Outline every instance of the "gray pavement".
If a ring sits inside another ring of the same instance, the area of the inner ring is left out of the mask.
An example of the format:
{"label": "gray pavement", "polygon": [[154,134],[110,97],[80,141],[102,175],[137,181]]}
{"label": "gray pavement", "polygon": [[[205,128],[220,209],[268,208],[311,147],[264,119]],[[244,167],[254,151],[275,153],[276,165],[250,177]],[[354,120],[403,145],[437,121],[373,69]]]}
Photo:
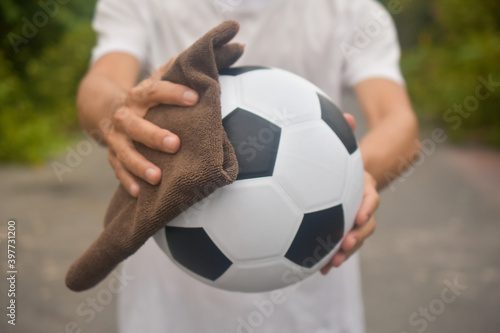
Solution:
{"label": "gray pavement", "polygon": [[[368,332],[381,333],[446,332],[463,333],[467,332],[500,333],[500,153],[478,148],[455,148],[440,144],[436,151],[423,157],[418,166],[383,192],[382,203],[377,215],[378,226],[374,235],[367,241],[362,250],[363,287],[365,302]],[[16,326],[8,325],[5,313],[0,316],[0,332],[116,332],[116,295],[101,287],[82,293],[73,293],[66,289],[63,282],[67,267],[101,231],[104,212],[117,183],[107,163],[105,151],[93,145],[92,151],[78,163],[76,158],[71,173],[63,173],[63,181],[59,182],[50,163],[35,168],[16,166],[0,166],[0,252],[2,272],[6,272],[6,243],[7,221],[13,218],[16,222],[16,263],[17,267],[16,294]],[[0,308],[7,312],[7,281],[4,277],[0,283]],[[89,304],[100,291],[107,304],[100,304],[94,311]],[[66,164],[64,154],[55,161]],[[78,141],[70,147],[77,148]]]}

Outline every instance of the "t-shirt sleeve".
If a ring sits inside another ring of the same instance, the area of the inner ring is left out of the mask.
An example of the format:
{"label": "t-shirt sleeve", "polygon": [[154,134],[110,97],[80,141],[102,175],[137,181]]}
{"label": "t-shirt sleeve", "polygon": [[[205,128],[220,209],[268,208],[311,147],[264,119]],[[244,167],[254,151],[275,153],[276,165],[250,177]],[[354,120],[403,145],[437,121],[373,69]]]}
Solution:
{"label": "t-shirt sleeve", "polygon": [[130,54],[135,57],[141,62],[145,60],[147,45],[147,39],[145,35],[145,28],[141,10],[136,6],[136,2],[132,0],[99,0],[97,4],[92,25],[97,34],[97,42],[92,51],[91,63],[93,63],[108,52],[122,52]]}
{"label": "t-shirt sleeve", "polygon": [[373,0],[352,0],[353,4],[350,14],[351,18],[350,25],[345,31],[344,38],[340,45],[341,52],[345,59],[343,71],[344,71],[344,85],[351,87],[366,79],[373,78],[384,78],[392,80],[400,84],[404,85],[404,80],[399,67],[400,53],[400,49],[396,29],[393,21],[390,15],[382,5]]}

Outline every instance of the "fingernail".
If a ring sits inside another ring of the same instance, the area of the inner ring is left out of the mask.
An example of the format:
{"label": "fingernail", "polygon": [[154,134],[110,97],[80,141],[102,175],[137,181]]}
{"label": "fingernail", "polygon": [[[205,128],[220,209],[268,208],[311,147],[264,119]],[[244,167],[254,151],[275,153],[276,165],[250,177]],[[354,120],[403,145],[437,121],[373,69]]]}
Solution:
{"label": "fingernail", "polygon": [[145,172],[145,176],[147,180],[151,183],[154,183],[155,181],[156,172],[155,171],[153,168],[148,168]]}
{"label": "fingernail", "polygon": [[139,186],[136,184],[131,184],[130,187],[130,191],[132,195],[132,196],[136,197],[138,194],[139,190]]}
{"label": "fingernail", "polygon": [[184,94],[183,95],[184,100],[189,103],[196,103],[198,100],[198,95],[195,91],[191,90],[186,90]]}
{"label": "fingernail", "polygon": [[169,135],[170,136],[166,136],[163,140],[164,149],[168,151],[170,151],[174,150],[177,144],[177,138],[173,136]]}

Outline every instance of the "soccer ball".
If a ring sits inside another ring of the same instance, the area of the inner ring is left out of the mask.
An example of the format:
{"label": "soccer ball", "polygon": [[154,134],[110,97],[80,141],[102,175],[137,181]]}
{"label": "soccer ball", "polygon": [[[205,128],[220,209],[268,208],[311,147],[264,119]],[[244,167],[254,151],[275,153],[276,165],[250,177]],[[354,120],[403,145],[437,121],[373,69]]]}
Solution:
{"label": "soccer ball", "polygon": [[363,195],[363,164],[355,138],[341,112],[321,90],[303,78],[284,70],[255,66],[229,68],[220,73],[221,99],[223,125],[236,153],[239,169],[237,180],[233,184],[220,188],[182,213],[154,236],[157,243],[175,264],[191,276],[212,286],[227,290],[245,292],[262,292],[284,287],[302,280],[323,267],[339,248],[342,238],[352,227]]}

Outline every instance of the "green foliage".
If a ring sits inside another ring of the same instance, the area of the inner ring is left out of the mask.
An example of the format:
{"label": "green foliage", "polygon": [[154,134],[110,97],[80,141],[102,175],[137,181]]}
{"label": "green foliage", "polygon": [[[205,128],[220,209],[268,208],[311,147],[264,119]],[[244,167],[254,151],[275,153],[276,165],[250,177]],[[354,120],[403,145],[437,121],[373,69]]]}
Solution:
{"label": "green foliage", "polygon": [[434,18],[442,34],[443,40],[450,40],[457,43],[463,42],[463,38],[478,33],[492,33],[500,31],[500,2],[493,0],[484,0],[473,3],[462,0],[438,0],[433,5]]}
{"label": "green foliage", "polygon": [[416,1],[410,0],[386,0],[381,3],[387,5],[389,10],[393,16],[398,32],[400,43],[402,48],[408,48],[417,45],[419,36],[423,33],[430,33],[432,29],[433,15],[431,4],[433,0],[420,0]]}
{"label": "green foliage", "polygon": [[[0,5],[0,31],[3,38],[0,42],[0,161],[36,163],[42,161],[61,149],[78,129],[75,101],[77,86],[87,67],[91,48],[95,39],[90,27],[90,23],[95,1],[73,0],[63,4],[53,0],[1,0]],[[447,127],[450,137],[460,140],[471,139],[500,146],[500,88],[487,99],[480,102],[478,110],[463,118],[459,126],[442,118],[445,112],[456,104],[461,104],[467,96],[474,95],[478,75],[486,78],[491,74],[495,82],[500,80],[500,2],[496,0],[485,0],[473,3],[462,0],[401,0],[402,11],[394,15],[404,50],[402,66],[414,104],[422,121]],[[34,23],[36,14],[39,20],[44,18],[41,13],[45,13],[48,22],[35,27],[37,31],[33,36],[26,36],[26,22]],[[51,8],[48,14],[41,3]]]}
{"label": "green foliage", "polygon": [[[17,1],[9,0],[1,2],[0,26],[3,37],[15,34],[29,41],[13,46],[8,37],[2,39],[2,48],[0,52],[0,118],[0,161],[36,163],[42,161],[60,150],[78,127],[75,99],[77,86],[88,65],[90,49],[94,43],[94,34],[90,27],[90,23],[94,2],[90,1],[73,0],[64,5],[50,0],[43,3],[53,3],[58,9],[52,17],[35,1]],[[28,39],[22,30],[27,20],[33,23],[33,16],[40,12],[46,13],[47,23],[35,28],[39,31]]]}
{"label": "green foliage", "polygon": [[[415,45],[405,48],[402,60],[402,68],[406,78],[410,94],[420,118],[424,124],[431,124],[446,127],[451,138],[457,141],[471,141],[490,144],[500,147],[500,86],[487,99],[479,101],[477,110],[460,115],[446,110],[453,109],[455,104],[463,104],[467,96],[475,96],[475,90],[479,82],[477,76],[487,78],[491,75],[494,82],[500,82],[500,14],[500,1],[488,0],[472,3],[461,0],[440,0],[427,3],[426,7],[420,9],[432,14],[430,23],[411,38],[416,41]],[[408,37],[401,34],[401,38]],[[449,120],[452,115],[454,120]]]}

